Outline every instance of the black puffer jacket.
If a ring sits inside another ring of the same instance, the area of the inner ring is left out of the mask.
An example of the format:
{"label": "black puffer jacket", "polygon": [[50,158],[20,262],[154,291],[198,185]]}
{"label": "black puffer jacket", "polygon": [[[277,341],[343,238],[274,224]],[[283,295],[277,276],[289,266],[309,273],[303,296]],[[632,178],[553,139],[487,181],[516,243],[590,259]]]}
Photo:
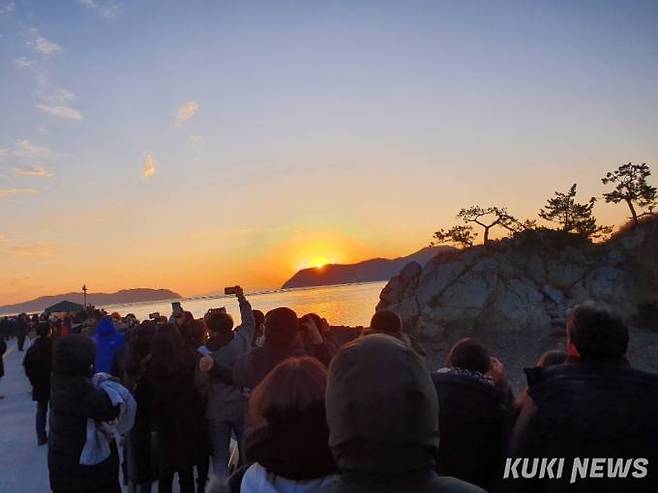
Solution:
{"label": "black puffer jacket", "polygon": [[95,466],[80,466],[80,456],[86,440],[86,425],[88,417],[100,421],[110,421],[118,416],[119,408],[112,405],[110,400],[105,392],[94,387],[90,379],[95,355],[95,344],[89,339],[80,335],[70,335],[56,340],[53,346],[53,373],[51,383],[51,398],[50,429],[48,449],[48,460],[51,488],[56,491],[120,491],[118,483],[119,462],[116,446],[112,444],[112,452],[109,458]]}
{"label": "black puffer jacket", "polygon": [[458,369],[447,369],[431,374],[439,399],[439,427],[441,434],[438,461],[439,474],[453,476],[489,490],[494,483],[496,474],[504,453],[505,430],[512,407],[513,397],[511,393],[496,386],[493,381],[488,379],[481,374]]}
{"label": "black puffer jacket", "polygon": [[405,492],[426,493],[483,493],[480,488],[453,478],[439,477],[435,471],[436,459],[439,444],[438,405],[436,393],[429,373],[417,354],[400,340],[387,335],[373,334],[358,339],[343,347],[334,358],[329,369],[326,404],[330,433],[329,444],[342,476],[335,488],[335,492],[348,493],[374,492],[389,493]]}
{"label": "black puffer jacket", "polygon": [[[510,480],[504,485],[506,491],[553,492],[658,492],[658,418],[658,376],[632,369],[625,361],[615,362],[583,362],[543,368],[527,369],[529,396],[514,428],[508,457],[556,457],[565,458],[563,479],[539,480]],[[624,479],[603,478],[579,480],[570,485],[572,466],[574,457],[587,458],[648,458],[648,474],[644,479],[633,478],[630,474]]]}
{"label": "black puffer jacket", "polygon": [[33,388],[32,393],[33,400],[39,402],[48,401],[50,397],[50,381],[52,369],[52,339],[49,337],[38,337],[28,350],[23,361],[25,372]]}

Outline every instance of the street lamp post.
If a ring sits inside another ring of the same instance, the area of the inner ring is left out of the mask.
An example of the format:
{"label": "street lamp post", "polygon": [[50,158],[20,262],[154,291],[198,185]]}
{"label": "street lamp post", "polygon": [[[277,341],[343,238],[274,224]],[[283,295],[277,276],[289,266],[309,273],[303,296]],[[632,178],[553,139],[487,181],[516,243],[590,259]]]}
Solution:
{"label": "street lamp post", "polygon": [[85,312],[87,309],[87,288],[85,283],[82,288],[84,300],[84,306]]}

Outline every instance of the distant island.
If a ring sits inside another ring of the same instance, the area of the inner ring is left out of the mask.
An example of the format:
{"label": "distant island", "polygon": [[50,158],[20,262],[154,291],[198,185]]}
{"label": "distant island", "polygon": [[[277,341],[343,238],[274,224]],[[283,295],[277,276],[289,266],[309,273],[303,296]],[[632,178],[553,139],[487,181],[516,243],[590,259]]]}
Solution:
{"label": "distant island", "polygon": [[430,247],[424,248],[408,256],[393,259],[377,258],[351,264],[329,264],[319,268],[307,268],[299,271],[282,285],[282,289],[362,282],[387,281],[397,275],[402,268],[408,263],[414,261],[424,265],[439,252],[451,248],[450,247]]}
{"label": "distant island", "polygon": [[[87,303],[90,305],[99,306],[138,302],[146,302],[181,298],[180,294],[167,289],[136,288],[120,290],[114,293],[87,293]],[[23,313],[40,312],[56,303],[66,300],[81,304],[83,303],[83,294],[80,292],[72,292],[70,293],[40,297],[33,300],[11,305],[0,306],[0,313],[10,314],[15,313]]]}

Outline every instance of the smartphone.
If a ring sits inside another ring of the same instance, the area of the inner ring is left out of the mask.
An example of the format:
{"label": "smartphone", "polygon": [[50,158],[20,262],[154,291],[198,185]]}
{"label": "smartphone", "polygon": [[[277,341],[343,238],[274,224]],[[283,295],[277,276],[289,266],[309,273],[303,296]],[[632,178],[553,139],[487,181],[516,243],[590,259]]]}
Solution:
{"label": "smartphone", "polygon": [[226,308],[224,307],[221,307],[217,308],[212,308],[208,309],[207,314],[209,316],[210,316],[217,313],[226,313]]}
{"label": "smartphone", "polygon": [[175,316],[181,314],[183,311],[180,302],[172,302],[172,311],[174,315]]}
{"label": "smartphone", "polygon": [[233,295],[237,294],[238,290],[238,286],[233,286],[231,287],[225,287],[224,293],[226,294],[224,295]]}

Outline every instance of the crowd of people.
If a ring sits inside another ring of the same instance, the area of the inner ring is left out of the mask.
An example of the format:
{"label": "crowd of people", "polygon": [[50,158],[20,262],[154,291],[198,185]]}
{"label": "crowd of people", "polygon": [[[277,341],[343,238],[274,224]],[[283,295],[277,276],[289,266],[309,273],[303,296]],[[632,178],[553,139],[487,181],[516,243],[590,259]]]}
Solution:
{"label": "crowd of people", "polygon": [[[658,492],[658,475],[651,467],[658,462],[658,376],[634,369],[626,356],[630,332],[619,317],[599,305],[580,305],[568,317],[564,349],[541,354],[535,367],[527,370],[528,387],[516,397],[507,381],[503,363],[473,338],[456,341],[440,370],[405,333],[400,316],[386,309],[375,313],[369,328],[346,343],[338,340],[326,320],[313,313],[301,317],[288,307],[276,308],[265,314],[253,308],[239,287],[240,326],[225,309],[212,309],[200,320],[178,307],[169,319],[158,316],[140,323],[132,316],[109,315],[96,311],[70,322],[36,317],[19,330],[3,324],[2,339],[34,329],[36,336],[22,362],[36,401],[36,432],[38,445],[46,444],[52,492],[119,492],[123,482],[130,492],[171,492],[176,477],[181,493],[429,492],[433,493],[603,491]],[[648,471],[644,476],[604,477],[574,482],[570,476],[552,477],[523,469],[519,475],[508,475],[509,458],[585,458],[647,459]]]}

